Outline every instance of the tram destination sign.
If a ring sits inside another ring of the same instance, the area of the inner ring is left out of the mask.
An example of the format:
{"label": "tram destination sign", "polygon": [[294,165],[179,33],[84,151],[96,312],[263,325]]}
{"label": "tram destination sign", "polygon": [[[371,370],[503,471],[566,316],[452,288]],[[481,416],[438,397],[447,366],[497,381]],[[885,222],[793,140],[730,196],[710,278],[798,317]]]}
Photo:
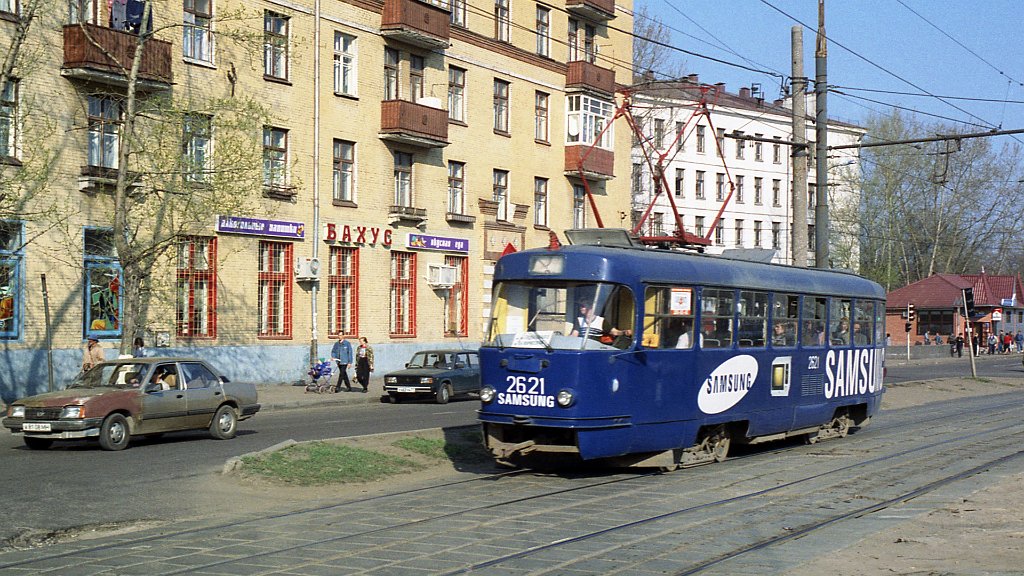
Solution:
{"label": "tram destination sign", "polygon": [[300,222],[281,221],[264,219],[221,215],[217,217],[216,228],[217,233],[228,233],[298,239],[304,239],[304,223]]}

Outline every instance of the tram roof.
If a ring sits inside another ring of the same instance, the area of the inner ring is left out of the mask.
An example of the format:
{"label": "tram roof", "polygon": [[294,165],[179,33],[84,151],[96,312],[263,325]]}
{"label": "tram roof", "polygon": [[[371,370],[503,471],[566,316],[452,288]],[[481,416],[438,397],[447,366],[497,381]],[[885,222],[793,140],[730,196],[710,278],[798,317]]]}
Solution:
{"label": "tram roof", "polygon": [[[568,245],[553,251],[546,249],[532,249],[507,255],[498,261],[495,273],[496,280],[515,278],[555,278],[565,280],[620,282],[629,284],[642,282],[688,284],[742,288],[757,290],[862,297],[884,300],[886,296],[884,289],[876,283],[849,271],[794,267],[789,265],[754,262],[720,256],[654,248],[584,245]],[[562,274],[551,276],[531,275],[528,271],[530,256],[539,254],[564,254],[567,258]]]}

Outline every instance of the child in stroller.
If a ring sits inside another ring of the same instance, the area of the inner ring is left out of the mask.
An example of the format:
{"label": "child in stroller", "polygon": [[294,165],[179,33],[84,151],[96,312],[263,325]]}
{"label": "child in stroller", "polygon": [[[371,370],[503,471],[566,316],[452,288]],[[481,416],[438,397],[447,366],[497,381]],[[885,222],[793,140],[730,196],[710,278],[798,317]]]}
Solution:
{"label": "child in stroller", "polygon": [[332,372],[331,362],[324,359],[320,358],[318,363],[314,364],[307,373],[312,380],[306,385],[305,392],[326,393],[331,390],[330,379]]}

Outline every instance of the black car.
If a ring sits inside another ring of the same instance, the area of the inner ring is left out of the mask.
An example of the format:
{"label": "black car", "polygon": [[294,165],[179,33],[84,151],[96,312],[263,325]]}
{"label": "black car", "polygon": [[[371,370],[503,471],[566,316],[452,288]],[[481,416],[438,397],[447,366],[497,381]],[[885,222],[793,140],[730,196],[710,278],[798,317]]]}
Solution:
{"label": "black car", "polygon": [[480,373],[478,355],[476,351],[443,349],[417,352],[407,364],[405,369],[385,374],[384,389],[392,403],[398,403],[404,398],[422,398],[431,397],[441,404],[447,403],[452,396],[480,392]]}

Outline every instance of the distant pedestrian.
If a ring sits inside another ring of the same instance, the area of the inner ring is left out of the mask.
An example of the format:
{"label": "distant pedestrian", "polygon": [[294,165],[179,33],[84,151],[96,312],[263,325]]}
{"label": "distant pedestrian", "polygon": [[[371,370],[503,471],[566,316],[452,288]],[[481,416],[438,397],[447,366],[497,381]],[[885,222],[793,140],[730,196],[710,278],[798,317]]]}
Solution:
{"label": "distant pedestrian", "polygon": [[348,366],[353,363],[353,349],[351,343],[343,336],[339,334],[338,339],[332,347],[331,356],[338,366],[339,374],[337,382],[334,389],[336,393],[340,391],[343,382],[347,392],[352,390],[351,383],[348,376]]}
{"label": "distant pedestrian", "polygon": [[369,383],[370,373],[374,371],[374,362],[373,349],[368,345],[368,341],[366,337],[359,337],[360,346],[355,350],[356,366],[356,377],[357,381],[362,387],[362,392],[367,392]]}
{"label": "distant pedestrian", "polygon": [[86,345],[83,351],[82,371],[85,372],[105,360],[104,352],[98,340],[93,337],[88,337]]}
{"label": "distant pedestrian", "polygon": [[1019,329],[1015,335],[1016,351],[1019,353],[1024,351],[1024,335]]}
{"label": "distant pedestrian", "polygon": [[931,343],[931,338],[930,331],[926,330],[924,334],[924,344],[926,345],[930,345]]}
{"label": "distant pedestrian", "polygon": [[997,338],[995,334],[991,333],[987,336],[987,354],[991,355],[995,354],[997,342]]}
{"label": "distant pedestrian", "polygon": [[943,344],[943,340],[941,334],[937,333],[935,337],[935,345],[939,345]]}
{"label": "distant pedestrian", "polygon": [[144,341],[142,337],[135,337],[133,343],[132,357],[141,358],[146,356]]}
{"label": "distant pedestrian", "polygon": [[954,345],[956,351],[957,357],[962,357],[963,354],[964,338],[962,334],[957,334]]}
{"label": "distant pedestrian", "polygon": [[885,346],[892,346],[892,340],[891,333],[886,333],[885,342]]}

